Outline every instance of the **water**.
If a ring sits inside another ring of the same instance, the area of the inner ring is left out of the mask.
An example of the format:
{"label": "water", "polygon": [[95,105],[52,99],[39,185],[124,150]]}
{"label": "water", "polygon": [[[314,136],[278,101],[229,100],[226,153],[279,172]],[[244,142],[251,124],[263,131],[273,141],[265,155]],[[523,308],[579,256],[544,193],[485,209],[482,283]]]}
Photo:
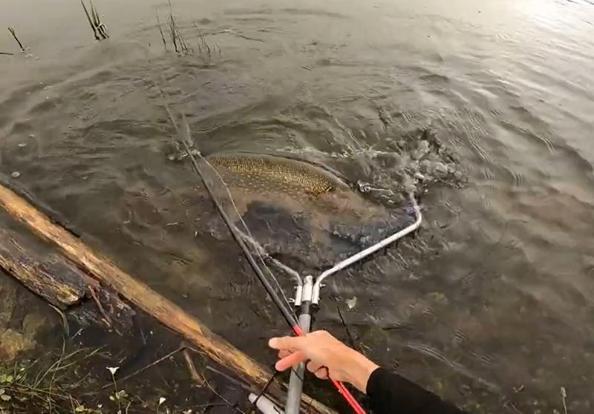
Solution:
{"label": "water", "polygon": [[[264,347],[267,336],[285,331],[281,321],[242,262],[223,253],[233,245],[204,236],[196,219],[204,205],[195,203],[196,180],[185,163],[171,162],[171,131],[156,84],[161,85],[177,110],[187,115],[197,143],[204,152],[243,150],[289,154],[323,163],[360,182],[399,194],[412,187],[421,191],[426,220],[420,233],[375,259],[337,276],[326,290],[317,323],[344,337],[337,305],[359,345],[374,358],[474,412],[564,413],[561,389],[566,389],[568,413],[591,413],[594,405],[594,280],[594,147],[591,143],[594,123],[594,6],[588,1],[422,1],[326,2],[250,1],[204,2],[175,1],[175,12],[188,42],[199,42],[194,21],[220,51],[209,59],[165,53],[155,23],[155,7],[164,20],[168,7],[162,3],[95,1],[112,37],[108,42],[95,43],[78,3],[8,0],[1,5],[0,26],[14,26],[32,56],[0,56],[0,137],[2,173],[19,172],[18,181],[71,222],[89,240],[125,268],[203,319],[212,328],[246,352],[267,363],[272,357]],[[414,154],[425,130],[440,147],[423,166]],[[0,52],[17,50],[8,32],[0,37]]]}

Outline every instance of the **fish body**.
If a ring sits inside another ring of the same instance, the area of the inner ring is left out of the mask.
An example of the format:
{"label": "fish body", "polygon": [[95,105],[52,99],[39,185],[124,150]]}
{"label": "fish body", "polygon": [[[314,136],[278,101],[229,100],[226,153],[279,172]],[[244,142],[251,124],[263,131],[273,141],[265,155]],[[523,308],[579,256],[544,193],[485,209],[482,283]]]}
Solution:
{"label": "fish body", "polygon": [[[400,229],[410,222],[410,217],[400,212],[389,211],[383,206],[373,203],[351,188],[348,182],[324,167],[309,162],[281,156],[247,153],[220,153],[207,156],[207,160],[217,171],[230,190],[239,213],[256,239],[272,254],[291,262],[297,257],[312,267],[323,267],[358,251]],[[219,234],[226,233],[222,229]]]}
{"label": "fish body", "polygon": [[343,179],[336,174],[318,165],[305,161],[280,156],[246,153],[223,153],[211,155],[206,158],[218,172],[233,194],[242,202],[256,200],[281,205],[294,212],[307,212],[312,215],[342,215],[345,219],[350,217],[361,219],[372,215],[385,213],[385,209],[366,200]]}
{"label": "fish body", "polygon": [[282,192],[299,197],[305,195],[318,196],[336,191],[346,191],[350,190],[347,183],[335,175],[314,164],[280,156],[245,153],[222,153],[209,156],[208,160],[219,172],[224,180],[228,185],[249,187],[263,191],[269,190]]}

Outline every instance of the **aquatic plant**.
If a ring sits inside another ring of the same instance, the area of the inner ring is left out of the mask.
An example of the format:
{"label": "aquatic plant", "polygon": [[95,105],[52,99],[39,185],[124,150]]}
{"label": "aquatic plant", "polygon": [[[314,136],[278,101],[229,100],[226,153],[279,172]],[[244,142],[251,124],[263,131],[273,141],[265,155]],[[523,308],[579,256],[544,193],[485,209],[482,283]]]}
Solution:
{"label": "aquatic plant", "polygon": [[[174,51],[179,54],[184,55],[188,55],[193,53],[193,49],[189,47],[180,30],[173,12],[173,8],[171,0],[169,0],[169,15],[165,27],[170,39]],[[157,10],[156,14],[157,24],[165,50],[167,51],[167,42],[165,33]]]}
{"label": "aquatic plant", "polygon": [[81,0],[81,4],[94,35],[95,39],[99,41],[109,38],[106,26],[102,23],[99,15],[96,9],[93,4],[92,0],[89,0],[89,10],[83,0]]}
{"label": "aquatic plant", "polygon": [[168,45],[170,45],[174,52],[179,55],[186,56],[193,55],[198,57],[202,60],[204,65],[211,66],[213,59],[217,55],[221,56],[221,50],[217,45],[208,41],[206,36],[195,21],[193,25],[197,31],[197,44],[195,49],[186,39],[180,28],[173,11],[173,6],[171,0],[169,0],[169,13],[165,23],[162,22],[157,10],[156,15],[157,26],[162,42],[165,51],[168,51]]}
{"label": "aquatic plant", "polygon": [[204,33],[199,27],[197,22],[194,22],[194,27],[196,28],[198,35],[198,49],[199,55],[202,59],[205,65],[210,66],[214,58],[217,54],[220,58],[221,52],[220,48],[216,44],[208,42]]}
{"label": "aquatic plant", "polygon": [[51,358],[45,357],[34,360],[24,360],[11,364],[0,365],[0,412],[54,412],[97,413],[97,410],[86,408],[75,395],[79,394],[83,385],[88,379],[88,374],[81,375],[81,368],[87,361],[101,353],[101,349],[93,349],[83,348],[67,353],[63,349],[60,355]]}

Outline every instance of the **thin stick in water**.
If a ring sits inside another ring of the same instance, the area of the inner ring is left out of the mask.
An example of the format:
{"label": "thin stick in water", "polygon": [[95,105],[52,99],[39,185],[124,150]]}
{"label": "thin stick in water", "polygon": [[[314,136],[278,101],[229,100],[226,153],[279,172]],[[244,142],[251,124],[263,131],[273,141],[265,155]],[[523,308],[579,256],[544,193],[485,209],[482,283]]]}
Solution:
{"label": "thin stick in water", "polygon": [[174,46],[175,53],[179,53],[177,42],[178,36],[177,38],[177,33],[175,25],[175,21],[173,15],[170,15],[170,29],[172,42]]}
{"label": "thin stick in water", "polygon": [[198,372],[190,354],[186,347],[182,352],[185,361],[189,371],[192,379],[199,387],[204,387],[206,380]]}
{"label": "thin stick in water", "polygon": [[25,49],[23,45],[17,36],[14,28],[12,27],[8,27],[9,32],[10,32],[18,44],[20,48],[23,53],[25,52]]}
{"label": "thin stick in water", "polygon": [[[185,344],[180,346],[171,352],[145,366],[140,368],[126,376],[122,378],[118,378],[118,383],[121,383],[143,372],[148,369],[157,365],[173,356],[186,348]],[[108,383],[100,389],[105,389],[111,387],[112,383]]]}
{"label": "thin stick in water", "polygon": [[349,345],[353,348],[359,350],[355,343],[354,337],[351,332],[347,323],[346,322],[344,317],[340,308],[340,306],[337,302],[336,306],[339,317],[347,335],[349,341]]}
{"label": "thin stick in water", "polygon": [[156,9],[156,15],[157,25],[160,33],[164,48],[165,51],[167,51],[167,44],[164,33],[162,27],[159,17],[158,11]]}
{"label": "thin stick in water", "polygon": [[100,17],[92,1],[89,1],[90,9],[90,13],[83,0],[81,0],[81,3],[89,24],[93,32],[95,39],[99,41],[109,38],[107,31],[106,26],[101,22]]}
{"label": "thin stick in water", "polygon": [[180,53],[179,52],[177,44],[177,34],[175,24],[175,20],[173,14],[173,10],[171,0],[168,1],[169,7],[169,26],[171,35],[171,39],[176,53]]}
{"label": "thin stick in water", "polygon": [[109,36],[107,32],[106,26],[102,23],[99,15],[91,0],[90,3],[91,7],[91,11],[95,25],[97,28],[97,30],[103,39],[105,39],[109,38]]}
{"label": "thin stick in water", "polygon": [[567,397],[567,393],[565,387],[561,387],[560,389],[562,400],[563,407],[564,411],[564,414],[568,414],[567,403],[566,404]]}
{"label": "thin stick in water", "polygon": [[90,25],[92,30],[93,30],[94,36],[97,41],[101,40],[97,32],[97,30],[89,13],[86,6],[83,1],[84,0],[81,0],[81,4],[83,8],[89,24]]}
{"label": "thin stick in water", "polygon": [[173,45],[175,52],[179,54],[187,55],[191,54],[192,50],[188,46],[179,29],[173,12],[173,8],[171,0],[169,0],[169,15],[168,24],[169,30],[171,37],[171,41]]}

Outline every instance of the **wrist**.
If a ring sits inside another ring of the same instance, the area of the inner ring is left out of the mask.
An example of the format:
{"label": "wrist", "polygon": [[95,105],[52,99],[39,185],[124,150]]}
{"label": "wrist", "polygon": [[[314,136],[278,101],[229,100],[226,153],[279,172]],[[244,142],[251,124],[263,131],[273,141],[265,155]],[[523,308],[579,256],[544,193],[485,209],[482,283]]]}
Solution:
{"label": "wrist", "polygon": [[352,350],[353,355],[350,358],[348,366],[347,381],[360,391],[366,394],[367,384],[371,375],[379,366],[359,352]]}

